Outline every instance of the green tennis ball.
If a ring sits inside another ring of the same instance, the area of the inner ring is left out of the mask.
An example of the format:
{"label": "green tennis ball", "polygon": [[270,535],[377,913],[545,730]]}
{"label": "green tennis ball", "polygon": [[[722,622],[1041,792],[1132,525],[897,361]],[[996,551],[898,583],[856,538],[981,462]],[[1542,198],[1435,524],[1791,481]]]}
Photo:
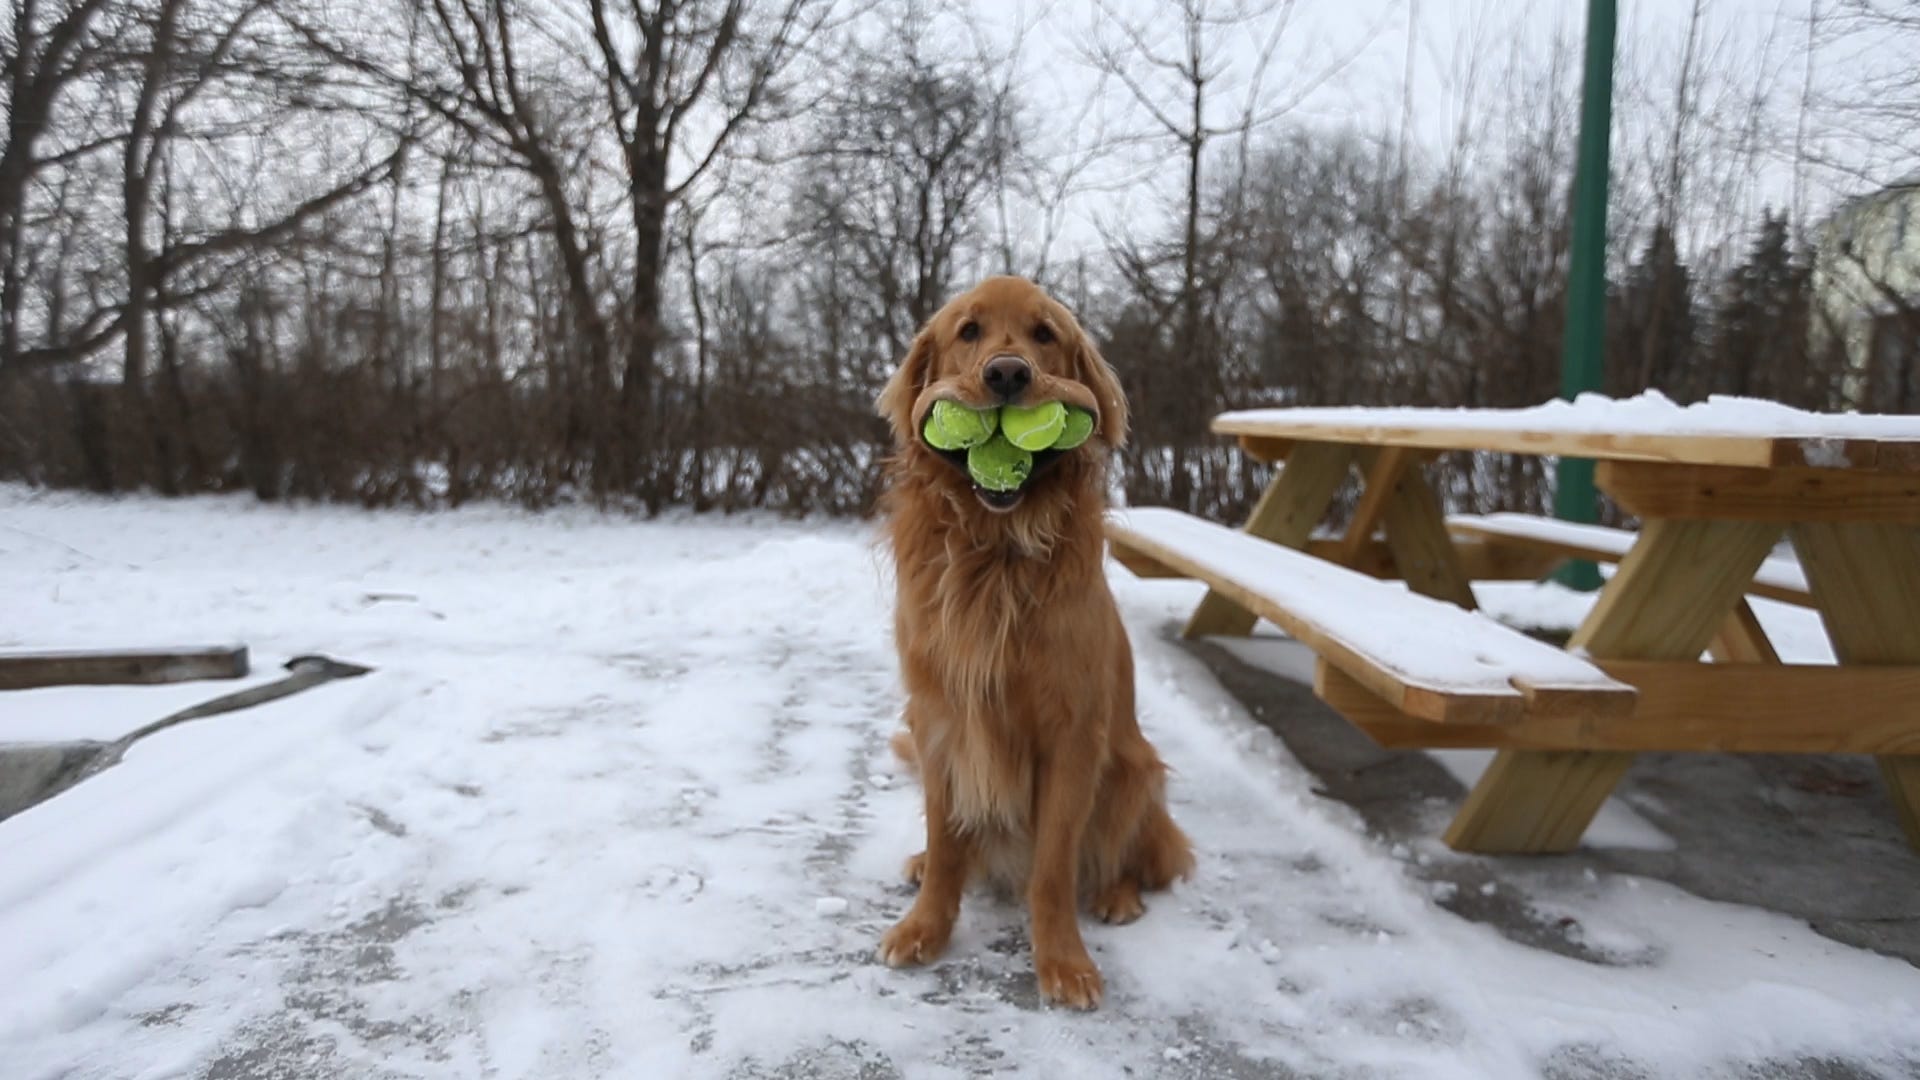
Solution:
{"label": "green tennis ball", "polygon": [[969,449],[967,457],[969,473],[975,483],[987,491],[1002,492],[1017,490],[1028,478],[1032,468],[1032,454],[1008,441],[1004,436],[998,435]]}
{"label": "green tennis ball", "polygon": [[956,402],[941,400],[932,406],[924,427],[925,440],[936,449],[951,451],[969,449],[987,441],[994,434],[998,409],[973,410]]}
{"label": "green tennis ball", "polygon": [[1052,449],[1063,451],[1072,450],[1083,444],[1091,435],[1094,429],[1094,418],[1092,412],[1076,407],[1072,407],[1067,410],[1067,414],[1063,430],[1052,444]]}
{"label": "green tennis ball", "polygon": [[1067,408],[1057,400],[1029,407],[1005,406],[1000,417],[1001,431],[1012,445],[1028,451],[1038,451],[1052,447],[1064,429],[1067,418]]}

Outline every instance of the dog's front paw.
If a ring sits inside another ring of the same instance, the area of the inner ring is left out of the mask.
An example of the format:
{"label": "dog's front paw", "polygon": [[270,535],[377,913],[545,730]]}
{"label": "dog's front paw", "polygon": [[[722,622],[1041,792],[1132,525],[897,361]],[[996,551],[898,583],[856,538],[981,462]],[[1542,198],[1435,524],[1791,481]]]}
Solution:
{"label": "dog's front paw", "polygon": [[900,922],[883,934],[878,953],[882,962],[891,967],[898,967],[929,963],[940,957],[948,943],[952,929],[952,922],[923,915],[917,911],[911,911]]}
{"label": "dog's front paw", "polygon": [[1036,956],[1036,973],[1042,997],[1049,1002],[1077,1009],[1093,1009],[1101,1003],[1104,988],[1102,976],[1082,947],[1077,954]]}

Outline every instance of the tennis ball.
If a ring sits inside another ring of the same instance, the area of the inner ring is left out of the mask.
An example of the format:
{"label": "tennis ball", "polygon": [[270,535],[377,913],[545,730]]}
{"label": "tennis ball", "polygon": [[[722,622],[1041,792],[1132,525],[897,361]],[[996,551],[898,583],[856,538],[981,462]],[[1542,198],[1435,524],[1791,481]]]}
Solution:
{"label": "tennis ball", "polygon": [[1092,434],[1094,427],[1094,418],[1092,412],[1076,407],[1068,408],[1063,430],[1052,444],[1052,449],[1063,451],[1071,450],[1083,444]]}
{"label": "tennis ball", "polygon": [[1057,400],[1029,407],[1007,406],[1003,408],[1000,419],[1001,431],[1013,445],[1027,451],[1039,451],[1051,447],[1064,429],[1067,416],[1066,407]]}
{"label": "tennis ball", "polygon": [[956,402],[941,400],[932,406],[924,427],[925,440],[938,450],[963,450],[972,448],[986,441],[994,434],[998,409],[973,410]]}
{"label": "tennis ball", "polygon": [[967,450],[968,470],[974,482],[987,491],[1004,492],[1018,489],[1029,477],[1032,467],[1032,454],[1008,441],[1003,435],[997,435]]}

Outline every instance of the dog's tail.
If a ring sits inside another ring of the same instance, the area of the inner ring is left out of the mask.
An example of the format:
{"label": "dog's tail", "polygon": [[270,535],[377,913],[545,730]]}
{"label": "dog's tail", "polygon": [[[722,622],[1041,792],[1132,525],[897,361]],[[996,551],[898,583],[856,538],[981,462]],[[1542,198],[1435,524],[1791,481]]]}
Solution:
{"label": "dog's tail", "polygon": [[905,729],[897,730],[891,737],[890,744],[896,756],[910,774],[918,777],[920,772],[920,762],[917,747],[910,732]]}

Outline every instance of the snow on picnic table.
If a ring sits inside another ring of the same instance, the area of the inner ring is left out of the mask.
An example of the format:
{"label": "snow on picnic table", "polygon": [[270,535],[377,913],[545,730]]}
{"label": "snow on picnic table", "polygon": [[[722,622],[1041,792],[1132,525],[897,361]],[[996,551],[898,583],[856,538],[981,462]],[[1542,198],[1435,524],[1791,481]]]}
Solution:
{"label": "snow on picnic table", "polygon": [[1704,401],[1681,406],[1658,391],[1649,390],[1633,397],[1618,399],[1595,393],[1581,393],[1573,401],[1555,400],[1524,408],[1296,407],[1239,410],[1220,414],[1218,422],[1252,422],[1265,421],[1387,428],[1458,429],[1657,436],[1730,436],[1851,439],[1920,439],[1920,417],[1909,415],[1815,413],[1768,400],[1716,394]]}
{"label": "snow on picnic table", "polygon": [[[1162,630],[1195,599],[1194,585],[1115,577],[1138,653],[1142,721],[1173,767],[1173,809],[1202,852],[1198,872],[1131,927],[1087,927],[1110,993],[1104,1010],[1084,1017],[1039,1006],[1018,908],[971,896],[947,959],[924,971],[889,971],[872,960],[879,934],[909,902],[897,869],[919,842],[918,794],[885,749],[898,710],[885,565],[866,526],[699,519],[647,522],[567,511],[531,516],[494,508],[433,515],[263,506],[233,499],[108,501],[0,490],[0,647],[66,647],[239,640],[264,659],[317,651],[378,669],[268,706],[181,726],[139,745],[113,770],[0,826],[0,1074],[13,1078],[225,1077],[1314,1076],[1708,1075],[1826,1056],[1909,1073],[1920,1059],[1920,970],[1828,941],[1789,918],[1701,900],[1656,882],[1602,876],[1550,898],[1621,962],[1596,964],[1528,948],[1440,909],[1407,860],[1452,857],[1434,843],[1410,849],[1373,840]],[[83,691],[61,699],[78,731],[98,722]],[[97,697],[100,712],[127,717],[133,700],[120,690]],[[39,738],[58,713],[21,709]],[[0,696],[0,741],[17,708]]]}
{"label": "snow on picnic table", "polygon": [[1314,610],[1317,629],[1410,685],[1442,691],[1520,697],[1511,680],[1517,675],[1541,686],[1625,689],[1585,659],[1537,639],[1505,630],[1484,614],[1408,591],[1402,583],[1362,577],[1332,563],[1181,512],[1162,508],[1132,508],[1112,512],[1112,521],[1148,542],[1192,561],[1208,573],[1261,591],[1287,611]]}

